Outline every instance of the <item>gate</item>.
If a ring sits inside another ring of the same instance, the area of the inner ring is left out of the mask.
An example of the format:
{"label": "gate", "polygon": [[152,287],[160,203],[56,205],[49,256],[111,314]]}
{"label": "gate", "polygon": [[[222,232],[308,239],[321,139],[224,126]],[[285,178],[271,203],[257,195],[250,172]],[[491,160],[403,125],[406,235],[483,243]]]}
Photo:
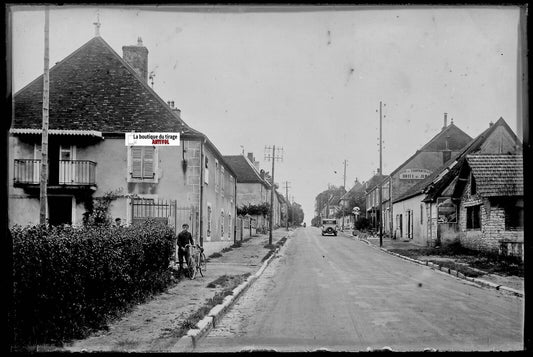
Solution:
{"label": "gate", "polygon": [[197,228],[197,223],[199,218],[199,214],[195,206],[185,207],[187,206],[181,207],[176,206],[175,213],[176,211],[175,218],[175,222],[176,232],[181,231],[183,224],[187,223],[189,226],[189,231],[194,238],[195,242],[199,243],[199,240]]}
{"label": "gate", "polygon": [[189,230],[194,237],[197,238],[196,225],[198,221],[198,213],[195,207],[178,207],[176,200],[159,200],[147,198],[132,198],[131,203],[131,211],[132,223],[134,224],[145,221],[149,219],[162,222],[169,225],[174,228],[175,233],[178,233],[184,223],[189,224]]}
{"label": "gate", "polygon": [[176,201],[158,200],[147,198],[132,198],[131,203],[131,211],[132,223],[135,224],[151,219],[172,225],[176,221],[172,218],[175,217],[176,205]]}

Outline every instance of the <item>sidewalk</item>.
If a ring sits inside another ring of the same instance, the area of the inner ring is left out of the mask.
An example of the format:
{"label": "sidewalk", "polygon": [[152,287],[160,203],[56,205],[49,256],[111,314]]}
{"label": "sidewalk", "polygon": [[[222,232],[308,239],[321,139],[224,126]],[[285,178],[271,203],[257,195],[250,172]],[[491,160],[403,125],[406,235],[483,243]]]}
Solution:
{"label": "sidewalk", "polygon": [[[179,339],[173,333],[188,319],[186,318],[204,306],[206,301],[224,289],[220,287],[212,288],[206,287],[209,283],[224,275],[240,275],[248,273],[253,274],[261,267],[263,257],[268,253],[270,249],[264,247],[269,241],[269,235],[261,234],[244,241],[241,247],[232,249],[223,253],[219,258],[209,258],[210,255],[232,245],[234,241],[224,242],[204,242],[204,252],[209,259],[207,265],[207,270],[204,277],[197,276],[195,280],[183,279],[163,293],[156,296],[151,300],[135,307],[129,312],[110,324],[108,331],[100,331],[85,339],[74,341],[65,346],[62,350],[76,352],[106,351],[129,352],[169,352]],[[273,231],[273,244],[292,232],[282,228]]]}
{"label": "sidewalk", "polygon": [[[482,285],[498,289],[511,291],[512,292],[516,292],[516,295],[523,296],[524,294],[524,278],[516,276],[506,276],[486,273],[474,279],[474,282],[480,283]],[[426,247],[415,244],[410,241],[405,241],[383,237],[381,248],[387,251],[394,249],[394,250],[411,249],[420,249]],[[347,232],[342,233],[344,234],[365,242],[379,249],[380,243],[379,236],[368,236],[361,238],[352,236]],[[435,264],[433,266],[436,270],[441,268]],[[447,260],[453,260],[453,258],[447,258]]]}

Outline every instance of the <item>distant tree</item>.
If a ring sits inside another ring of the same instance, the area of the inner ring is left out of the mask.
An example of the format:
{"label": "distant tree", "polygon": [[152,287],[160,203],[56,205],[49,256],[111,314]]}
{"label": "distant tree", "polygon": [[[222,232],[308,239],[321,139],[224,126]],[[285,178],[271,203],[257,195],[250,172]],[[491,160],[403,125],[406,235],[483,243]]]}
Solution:
{"label": "distant tree", "polygon": [[303,222],[304,218],[304,213],[302,208],[300,204],[299,204],[295,202],[288,204],[288,213],[289,221],[291,225],[299,225]]}
{"label": "distant tree", "polygon": [[342,187],[337,187],[331,184],[328,189],[318,194],[315,199],[315,210],[319,215],[322,209],[328,205],[328,201],[330,206],[338,204],[340,199],[346,192],[345,188],[341,186]]}

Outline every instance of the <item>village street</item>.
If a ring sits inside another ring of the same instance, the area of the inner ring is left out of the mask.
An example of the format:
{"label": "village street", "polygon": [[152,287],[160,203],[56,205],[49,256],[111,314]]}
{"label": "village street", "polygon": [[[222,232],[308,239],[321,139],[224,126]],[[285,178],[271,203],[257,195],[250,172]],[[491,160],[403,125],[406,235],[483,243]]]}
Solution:
{"label": "village street", "polygon": [[278,351],[305,351],[319,349],[350,351],[363,351],[388,347],[396,351],[435,349],[440,350],[516,350],[522,348],[523,314],[523,299],[496,290],[483,288],[468,282],[392,256],[370,246],[347,234],[322,237],[318,228],[309,227],[296,231],[262,275],[238,301],[210,333],[200,341],[195,351],[212,352],[274,349]]}

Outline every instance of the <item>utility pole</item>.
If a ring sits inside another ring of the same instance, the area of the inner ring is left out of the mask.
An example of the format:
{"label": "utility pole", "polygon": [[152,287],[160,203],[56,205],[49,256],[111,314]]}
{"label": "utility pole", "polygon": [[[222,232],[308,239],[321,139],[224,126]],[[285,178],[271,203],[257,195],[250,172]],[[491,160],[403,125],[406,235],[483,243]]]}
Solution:
{"label": "utility pole", "polygon": [[[278,148],[276,153],[276,148],[274,144],[272,147],[265,147],[265,160],[272,160],[272,171],[271,194],[270,210],[269,221],[269,245],[272,245],[272,228],[273,224],[274,194],[275,189],[274,178],[275,160],[282,161],[283,159],[283,148]],[[272,150],[272,154],[270,154],[270,150]]]}
{"label": "utility pole", "polygon": [[379,146],[380,150],[379,151],[380,169],[379,176],[380,174],[379,180],[380,184],[379,185],[379,226],[380,248],[383,244],[383,240],[382,221],[383,216],[382,207],[383,209],[382,202],[382,188],[383,182],[381,178],[383,177],[382,170],[382,103],[380,100],[380,109],[379,107],[380,121],[379,131],[380,133],[379,141]]}
{"label": "utility pole", "polygon": [[[286,221],[286,229],[288,232],[289,228],[289,209],[290,201],[289,203],[288,190],[290,182],[286,181],[285,182],[286,196],[287,204]],[[294,216],[292,220],[294,223]]]}
{"label": "utility pole", "polygon": [[44,40],[44,63],[43,86],[42,122],[41,160],[40,171],[40,224],[46,224],[47,206],[47,191],[48,169],[48,138],[49,116],[49,7],[45,5],[45,17]]}
{"label": "utility pole", "polygon": [[[344,160],[344,168],[343,183],[343,187],[347,193],[346,184],[346,168],[347,160]],[[342,231],[344,231],[344,202],[342,205]]]}

